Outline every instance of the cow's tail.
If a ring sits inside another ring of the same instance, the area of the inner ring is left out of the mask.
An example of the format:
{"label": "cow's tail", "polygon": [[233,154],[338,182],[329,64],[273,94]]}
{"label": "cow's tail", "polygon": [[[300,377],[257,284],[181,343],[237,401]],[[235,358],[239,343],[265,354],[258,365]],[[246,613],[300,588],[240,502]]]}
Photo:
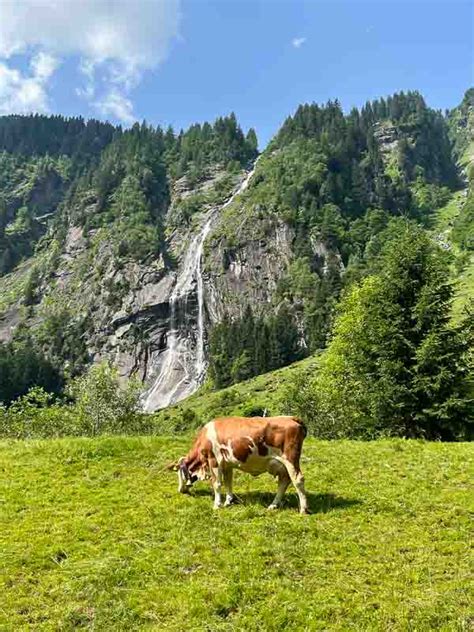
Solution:
{"label": "cow's tail", "polygon": [[293,417],[294,421],[299,424],[302,428],[304,433],[304,437],[305,439],[308,433],[308,432],[307,428],[305,424],[301,419],[297,417]]}

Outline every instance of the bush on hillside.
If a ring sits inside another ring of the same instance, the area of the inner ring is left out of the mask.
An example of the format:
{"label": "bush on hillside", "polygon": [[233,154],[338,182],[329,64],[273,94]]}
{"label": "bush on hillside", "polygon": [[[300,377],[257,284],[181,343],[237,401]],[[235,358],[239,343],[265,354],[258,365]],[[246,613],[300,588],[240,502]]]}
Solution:
{"label": "bush on hillside", "polygon": [[64,405],[51,394],[40,387],[33,387],[29,392],[15,400],[8,408],[0,405],[0,436],[22,439],[35,438],[39,437],[50,438],[62,436],[71,436],[82,434],[77,424],[77,419],[71,407]]}
{"label": "bush on hillside", "polygon": [[160,411],[154,415],[149,417],[153,428],[153,433],[160,435],[168,435],[181,434],[185,432],[195,431],[210,419],[202,420],[193,408],[185,408],[177,407],[170,410],[166,410]]}
{"label": "bush on hillside", "polygon": [[25,439],[32,438],[45,438],[65,436],[95,436],[101,434],[150,434],[154,429],[153,418],[139,411],[139,402],[140,384],[132,379],[125,384],[120,384],[116,370],[104,363],[90,368],[86,374],[73,380],[67,389],[73,402],[66,403],[36,386],[9,406],[0,406],[0,436]]}
{"label": "bush on hillside", "polygon": [[84,433],[90,436],[105,433],[133,432],[139,408],[139,398],[141,386],[137,380],[130,380],[124,385],[120,384],[117,370],[104,362],[90,368],[87,373],[74,379],[68,387],[68,393],[75,402],[75,413],[78,418],[78,422]]}

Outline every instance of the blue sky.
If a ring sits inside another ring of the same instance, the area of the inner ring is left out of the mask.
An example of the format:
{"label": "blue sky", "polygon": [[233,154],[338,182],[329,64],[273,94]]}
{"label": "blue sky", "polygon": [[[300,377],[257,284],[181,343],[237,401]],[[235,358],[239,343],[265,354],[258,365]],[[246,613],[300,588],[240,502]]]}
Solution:
{"label": "blue sky", "polygon": [[335,0],[165,0],[138,0],[128,3],[118,0],[63,0],[59,3],[45,0],[40,11],[34,0],[0,2],[0,112],[46,111],[103,118],[128,124],[135,119],[180,128],[234,111],[244,128],[255,126],[262,147],[299,103],[338,98],[346,110],[398,90],[419,89],[432,107],[445,109],[457,105],[466,89],[474,83],[473,2],[460,0],[389,1]]}

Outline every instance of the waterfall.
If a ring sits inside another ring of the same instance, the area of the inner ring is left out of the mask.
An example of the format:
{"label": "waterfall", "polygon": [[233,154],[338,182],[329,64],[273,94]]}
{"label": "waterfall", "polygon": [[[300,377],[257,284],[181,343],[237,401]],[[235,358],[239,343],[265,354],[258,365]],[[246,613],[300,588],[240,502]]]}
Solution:
{"label": "waterfall", "polygon": [[[151,367],[157,376],[150,388],[143,396],[143,410],[150,412],[170,405],[181,400],[195,392],[204,379],[207,367],[205,355],[205,325],[204,284],[202,274],[202,256],[205,240],[220,212],[234,201],[236,197],[246,189],[255,169],[255,165],[232,195],[222,206],[205,214],[200,229],[191,241],[186,251],[172,291],[169,299],[170,315],[166,349],[158,356],[156,366]],[[190,324],[195,318],[197,323],[195,334]],[[197,299],[197,314],[196,311],[196,302],[190,299]]]}

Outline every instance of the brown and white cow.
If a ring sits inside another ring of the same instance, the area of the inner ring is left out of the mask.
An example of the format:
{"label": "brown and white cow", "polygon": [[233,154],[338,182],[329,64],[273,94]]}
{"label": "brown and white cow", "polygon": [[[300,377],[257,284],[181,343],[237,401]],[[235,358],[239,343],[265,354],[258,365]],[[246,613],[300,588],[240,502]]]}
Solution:
{"label": "brown and white cow", "polygon": [[178,490],[182,493],[186,493],[195,481],[210,477],[214,488],[214,509],[223,506],[222,499],[223,486],[227,487],[227,492],[224,506],[229,506],[235,499],[232,489],[233,469],[237,468],[256,476],[267,471],[279,480],[277,493],[268,509],[275,509],[279,507],[290,482],[295,486],[299,499],[300,513],[308,513],[307,500],[304,487],[304,480],[299,463],[302,446],[306,433],[304,425],[297,418],[288,416],[278,417],[256,417],[248,418],[240,417],[218,418],[211,421],[201,428],[190,451],[169,468],[178,470]]}

